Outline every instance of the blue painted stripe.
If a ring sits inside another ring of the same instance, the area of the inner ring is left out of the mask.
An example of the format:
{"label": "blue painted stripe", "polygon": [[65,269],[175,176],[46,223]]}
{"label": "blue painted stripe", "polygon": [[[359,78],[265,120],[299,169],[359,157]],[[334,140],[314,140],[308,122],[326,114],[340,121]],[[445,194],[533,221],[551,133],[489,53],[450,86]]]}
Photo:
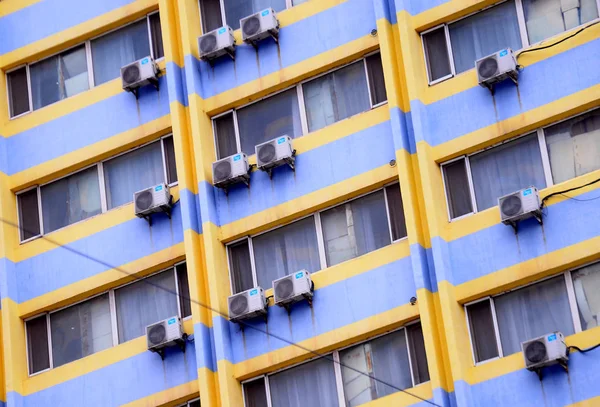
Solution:
{"label": "blue painted stripe", "polygon": [[390,2],[395,1],[395,6],[398,11],[405,10],[411,15],[416,15],[445,3],[449,2],[451,0],[389,0]]}
{"label": "blue painted stripe", "polygon": [[373,0],[374,7],[375,13],[375,18],[378,20],[383,18],[392,24],[397,24],[397,18],[395,4],[394,0]]}
{"label": "blue painted stripe", "polygon": [[167,83],[169,90],[169,102],[171,103],[177,101],[184,106],[188,106],[188,99],[187,90],[185,69],[179,66],[173,62],[167,62],[166,69],[169,74],[166,75],[167,79]]}
{"label": "blue painted stripe", "polygon": [[413,272],[415,280],[415,285],[417,290],[423,288],[424,288],[431,292],[437,292],[437,282],[435,273],[435,269],[433,265],[432,253],[431,249],[425,249],[419,244],[411,244],[410,249]]}
{"label": "blue painted stripe", "polygon": [[405,150],[412,154],[416,154],[416,146],[414,140],[414,134],[411,119],[411,112],[405,113],[398,107],[390,108],[390,116],[391,128],[393,136],[394,144],[396,151],[401,150]]}
{"label": "blue painted stripe", "polygon": [[134,2],[133,0],[113,0],[91,1],[82,2],[78,0],[47,0],[41,1],[0,18],[0,55],[4,54],[74,26],[118,8]]}
{"label": "blue painted stripe", "polygon": [[213,329],[201,323],[196,323],[194,326],[194,341],[196,352],[196,364],[198,368],[207,368],[213,372],[217,372],[217,367],[215,353],[214,351],[215,347]]}
{"label": "blue painted stripe", "polygon": [[[217,356],[217,360],[225,359],[237,363],[291,345],[285,341],[300,342],[408,303],[410,298],[416,294],[410,258],[407,257],[316,290],[312,309],[304,302],[294,305],[290,315],[282,308],[274,306],[268,308],[268,325],[260,321],[249,321],[249,326],[242,333],[238,325],[227,321],[220,317],[213,318]],[[275,338],[284,338],[286,341]]]}
{"label": "blue painted stripe", "polygon": [[202,234],[202,223],[200,215],[201,214],[198,196],[194,194],[186,188],[180,190],[180,198],[181,208],[182,226],[184,231],[190,229],[194,230],[198,234]]}

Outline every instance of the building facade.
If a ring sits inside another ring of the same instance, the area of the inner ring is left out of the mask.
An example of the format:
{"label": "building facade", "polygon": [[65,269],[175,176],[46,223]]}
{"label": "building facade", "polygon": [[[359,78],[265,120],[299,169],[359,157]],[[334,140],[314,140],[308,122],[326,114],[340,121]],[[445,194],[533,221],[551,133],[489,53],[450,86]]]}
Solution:
{"label": "building facade", "polygon": [[[356,406],[600,406],[600,349],[582,352],[570,347],[568,370],[559,365],[543,368],[540,376],[526,368],[520,342],[560,331],[568,345],[584,351],[600,343],[600,117],[600,0],[529,0],[199,0],[1,0],[0,5],[0,290],[1,297],[0,400],[6,406]],[[497,198],[530,187],[539,189],[542,213],[512,226],[502,223]],[[286,309],[274,305],[272,281],[301,270],[310,271],[315,295]],[[177,315],[187,336],[181,347],[168,348],[163,357],[148,350],[144,327]],[[228,296],[262,287],[269,301],[267,316],[237,323],[228,319]],[[134,215],[133,192],[164,183],[174,197],[171,214],[152,214],[151,223]],[[272,6],[280,23],[277,41],[269,37],[252,46],[243,42],[239,19]],[[256,169],[255,146],[283,135],[291,136],[296,161],[267,172]],[[475,61],[495,53],[515,57],[517,84],[508,78],[489,89],[479,85]],[[237,183],[224,190],[213,185],[213,161],[244,153],[252,166],[248,185]],[[159,67],[157,86],[143,86],[136,95],[123,90],[119,68],[150,55]],[[198,37],[226,24],[232,27],[236,54],[207,62],[200,59]]]}

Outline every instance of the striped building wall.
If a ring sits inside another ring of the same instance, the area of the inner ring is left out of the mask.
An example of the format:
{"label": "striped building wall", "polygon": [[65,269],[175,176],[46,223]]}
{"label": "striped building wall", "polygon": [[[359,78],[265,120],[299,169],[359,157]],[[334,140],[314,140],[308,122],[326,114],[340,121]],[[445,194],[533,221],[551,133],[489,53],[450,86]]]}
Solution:
{"label": "striped building wall", "polygon": [[[572,354],[568,375],[554,368],[543,382],[525,369],[521,353],[474,365],[463,305],[600,259],[600,200],[574,201],[559,197],[550,200],[543,229],[528,220],[518,235],[502,223],[495,207],[449,223],[440,163],[479,150],[600,105],[600,51],[600,24],[554,47],[522,56],[519,86],[500,84],[494,96],[478,85],[474,70],[429,87],[420,32],[494,4],[489,0],[311,0],[277,14],[281,23],[280,44],[265,40],[257,49],[242,43],[239,29],[234,34],[238,43],[235,62],[225,58],[212,65],[199,60],[197,39],[201,34],[198,0],[1,0],[0,9],[0,217],[0,285],[1,307],[0,399],[5,406],[36,406],[50,404],[65,406],[175,406],[199,396],[203,406],[243,406],[241,381],[310,359],[314,355],[290,342],[324,354],[421,319],[431,380],[408,390],[441,406],[592,406],[600,403],[600,353]],[[313,274],[316,292],[313,308],[299,307],[290,314],[278,307],[269,307],[268,323],[252,322],[257,329],[242,330],[222,316],[231,293],[225,244],[267,230],[397,181],[400,185],[409,238]],[[211,118],[380,49],[389,102],[296,139],[297,172],[278,171],[272,180],[266,173],[252,172],[251,188],[235,187],[227,195],[212,185],[211,165],[216,158]],[[69,305],[132,280],[171,266],[186,259],[193,313],[183,326],[194,339],[186,344],[186,352],[169,351],[164,360],[147,351],[144,336],[34,376],[27,372],[24,319]],[[134,216],[132,203],[54,232],[46,239],[19,243],[16,192],[41,184],[171,133],[173,133],[179,183],[171,189],[177,202],[171,219],[158,214],[151,225]],[[159,64],[162,71],[158,92],[149,86],[137,99],[122,90],[119,78],[18,118],[8,118],[6,72],[24,63],[33,62],[135,20],[159,9],[165,57]],[[399,391],[366,405],[373,406],[428,405]],[[600,327],[567,337],[567,344],[586,347],[600,342]],[[542,196],[599,178],[599,170],[540,191]],[[583,200],[598,197],[598,184],[570,193]],[[83,257],[60,247],[66,245],[90,257]]]}

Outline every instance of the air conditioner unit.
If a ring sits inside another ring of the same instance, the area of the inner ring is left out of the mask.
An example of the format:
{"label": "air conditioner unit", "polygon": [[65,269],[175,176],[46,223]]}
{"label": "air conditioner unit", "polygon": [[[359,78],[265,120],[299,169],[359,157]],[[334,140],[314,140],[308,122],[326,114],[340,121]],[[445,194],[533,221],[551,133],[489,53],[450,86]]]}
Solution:
{"label": "air conditioner unit", "polygon": [[479,85],[488,89],[493,90],[493,85],[506,79],[510,78],[516,85],[518,76],[517,62],[513,52],[511,49],[505,49],[488,56],[487,56],[476,61],[476,68],[478,77]]}
{"label": "air conditioner unit", "polygon": [[270,36],[277,42],[278,41],[279,25],[275,11],[271,8],[268,8],[257,13],[251,15],[240,20],[240,25],[242,32],[242,37],[243,41],[252,45],[255,46],[257,42]]}
{"label": "air conditioner unit", "polygon": [[171,346],[178,345],[185,349],[185,340],[186,336],[183,331],[181,322],[178,317],[172,317],[146,327],[146,334],[148,350],[160,353],[164,359],[164,354],[163,349]]}
{"label": "air conditioner unit", "polygon": [[304,299],[308,300],[311,304],[314,290],[314,285],[311,279],[309,271],[301,270],[297,272],[273,281],[274,303],[281,306],[286,306]]}
{"label": "air conditioner unit", "polygon": [[234,295],[228,298],[229,314],[231,321],[238,321],[267,315],[268,300],[266,300],[263,289],[260,286]]}
{"label": "air conditioner unit", "polygon": [[554,332],[540,337],[523,342],[521,345],[526,367],[530,371],[538,371],[543,367],[559,364],[566,368],[568,359],[567,347],[562,332]]}
{"label": "air conditioner unit", "polygon": [[258,168],[271,174],[271,169],[287,163],[294,171],[295,157],[295,152],[292,147],[292,141],[291,137],[285,135],[258,145],[255,148]]}
{"label": "air conditioner unit", "polygon": [[171,204],[171,196],[169,188],[166,184],[162,183],[157,185],[134,193],[134,207],[136,216],[142,218],[147,218],[150,214],[158,212],[167,212],[170,216]]}
{"label": "air conditioner unit", "polygon": [[226,188],[230,185],[240,182],[245,183],[248,187],[250,175],[249,177],[250,168],[246,154],[240,153],[224,158],[213,163],[213,182],[216,187],[227,189]]}
{"label": "air conditioner unit", "polygon": [[532,186],[528,188],[509,194],[499,198],[498,201],[502,223],[515,226],[518,221],[532,217],[535,217],[541,224],[541,207],[539,195],[537,188]]}
{"label": "air conditioner unit", "polygon": [[124,90],[132,92],[137,96],[138,95],[137,91],[140,87],[151,84],[158,89],[158,68],[152,58],[148,56],[125,66],[121,68],[121,72],[122,86]]}
{"label": "air conditioner unit", "polygon": [[227,26],[223,26],[208,33],[198,38],[199,54],[201,59],[207,61],[211,61],[219,57],[227,54],[233,59],[235,59],[235,41],[232,29]]}

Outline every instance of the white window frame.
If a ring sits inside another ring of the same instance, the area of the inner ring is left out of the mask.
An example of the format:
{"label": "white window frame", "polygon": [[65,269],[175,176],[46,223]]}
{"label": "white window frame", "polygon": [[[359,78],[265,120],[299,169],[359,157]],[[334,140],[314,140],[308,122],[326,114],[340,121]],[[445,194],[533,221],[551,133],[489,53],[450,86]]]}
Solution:
{"label": "white window frame", "polygon": [[[408,361],[411,378],[412,388],[416,387],[415,373],[412,367],[412,359],[410,345],[408,338],[407,326],[408,327],[422,322],[418,319],[407,323],[402,326],[354,343],[350,345],[339,348],[330,353],[326,353],[321,356],[312,357],[306,360],[273,371],[241,382],[244,407],[246,404],[245,393],[243,386],[247,383],[263,379],[264,380],[266,396],[268,407],[272,406],[271,396],[269,382],[269,377],[278,373],[291,369],[318,359],[325,358],[333,363],[336,383],[336,391],[339,403],[339,407],[346,407],[346,401],[342,375],[342,368],[340,360],[340,352],[364,344],[366,344],[381,337],[404,330]],[[418,384],[431,382],[428,380]]]}
{"label": "white window frame", "polygon": [[198,397],[193,399],[192,399],[188,401],[183,404],[176,406],[179,407],[189,407],[193,402],[200,401],[200,398]]}
{"label": "white window frame", "polygon": [[[29,377],[35,376],[44,372],[54,369],[52,350],[51,323],[51,315],[66,309],[94,299],[95,298],[108,294],[108,299],[110,312],[112,335],[112,347],[119,346],[119,337],[115,296],[115,292],[120,289],[129,285],[137,283],[154,276],[172,270],[175,281],[177,303],[178,317],[183,321],[193,318],[192,316],[182,317],[180,302],[180,296],[182,295],[179,290],[177,275],[178,271],[177,267],[187,262],[183,260],[171,266],[143,277],[111,289],[102,292],[53,310],[37,314],[23,320],[25,327],[25,344],[28,373]],[[47,341],[49,353],[49,368],[33,373],[29,373],[29,353],[27,329],[27,322],[43,316],[46,316],[47,330]],[[93,355],[91,354],[64,364],[66,365]]]}
{"label": "white window frame", "polygon": [[[370,109],[363,112],[357,113],[357,115],[377,108],[384,105],[388,104],[388,99],[377,104],[373,104],[371,93],[371,85],[368,73],[368,68],[366,60],[369,57],[381,53],[380,49],[366,54],[348,63],[331,69],[325,72],[301,81],[298,83],[255,100],[211,117],[215,155],[218,161],[227,157],[219,157],[218,138],[215,120],[230,114],[232,114],[234,125],[234,129],[236,140],[237,152],[234,154],[238,154],[242,153],[240,132],[237,115],[237,112],[256,103],[260,102],[295,88],[298,99],[299,114],[301,123],[302,134],[294,138],[296,139],[308,135],[309,131],[306,107],[304,97],[303,85],[324,76],[358,62],[363,62],[369,101]],[[334,124],[350,118],[351,116],[333,123]],[[320,131],[321,129],[314,131]]]}
{"label": "white window frame", "polygon": [[[388,187],[392,187],[396,185],[400,186],[398,182],[392,182],[376,189],[345,200],[308,215],[297,218],[293,220],[261,232],[243,237],[226,243],[226,254],[229,273],[230,289],[232,295],[236,294],[234,287],[234,280],[233,269],[231,264],[230,247],[247,239],[251,265],[252,277],[254,288],[258,287],[258,280],[255,262],[253,243],[253,238],[257,237],[300,221],[314,216],[317,239],[319,258],[321,268],[317,272],[322,271],[330,267],[327,263],[321,219],[321,214],[330,209],[344,205],[350,202],[378,192],[383,191],[390,240],[390,244],[381,248],[382,249],[388,246],[408,239],[408,235],[396,240],[393,240],[391,225],[391,220],[386,192]],[[363,255],[367,255],[373,252],[368,252]],[[361,256],[346,261],[351,261]],[[271,287],[263,287],[263,289],[267,289]]]}
{"label": "white window frame", "polygon": [[[9,120],[13,120],[30,113],[33,111],[32,96],[30,75],[30,71],[29,64],[22,64],[5,72],[5,79],[7,87],[7,93],[6,91],[7,99],[7,104]],[[26,79],[28,96],[29,110],[26,111],[15,116],[11,116],[11,112],[12,102],[10,97],[10,93],[8,88],[9,80],[9,74],[19,70],[23,68],[27,69],[26,70]]]}
{"label": "white window frame", "polygon": [[[104,163],[113,159],[132,152],[138,149],[145,147],[154,143],[161,143],[162,159],[164,179],[166,185],[168,181],[166,166],[166,157],[164,145],[164,138],[173,137],[172,132],[157,139],[133,148],[113,156],[97,163],[92,164],[45,183],[33,186],[16,193],[17,219],[20,245],[77,224],[86,221],[123,206],[131,204],[131,201],[120,206],[109,209],[107,207],[107,194],[104,176]],[[101,211],[99,214],[67,225],[47,233],[44,230],[41,189],[45,186],[53,183],[96,166],[98,171],[101,205]],[[40,233],[37,235],[25,240],[21,240],[21,224],[19,196],[33,189],[37,189],[38,199],[38,210],[40,226]],[[171,187],[178,185],[178,181],[167,185]]]}
{"label": "white window frame", "polygon": [[[522,45],[519,50],[512,50],[516,53],[522,52],[522,50],[547,42],[565,34],[576,30],[584,26],[600,21],[600,17],[572,28],[550,37],[544,39],[535,43],[530,43],[527,30],[524,13],[524,8],[521,0],[503,0],[485,7],[454,20],[441,24],[420,33],[422,48],[425,60],[426,73],[429,86],[442,82],[451,78],[471,71],[471,69],[457,74],[455,67],[452,49],[452,44],[450,38],[448,27],[452,24],[509,1],[514,1],[516,9],[517,18]],[[428,64],[429,57],[426,52],[424,35],[425,35],[442,27],[444,27],[446,39],[446,43],[451,73],[435,80],[431,80]],[[600,16],[600,0],[596,0],[597,9]]]}
{"label": "white window frame", "polygon": [[[94,72],[91,45],[92,41],[119,30],[133,24],[146,19],[147,23],[149,45],[152,58],[154,59],[154,54],[152,37],[151,33],[150,16],[159,13],[159,9],[149,13],[143,17],[108,31],[82,42],[54,53],[41,59],[34,60],[25,64],[22,64],[5,72],[5,80],[8,85],[8,75],[12,72],[22,68],[26,67],[28,95],[29,103],[29,110],[18,115],[11,117],[11,101],[7,91],[7,104],[9,120],[13,120],[55,104],[70,98],[61,99],[37,109],[33,108],[31,81],[30,66],[74,49],[83,45],[85,49],[88,78],[88,90],[79,93],[83,93],[96,87],[94,79]],[[155,60],[155,62],[164,60],[164,56]]]}

